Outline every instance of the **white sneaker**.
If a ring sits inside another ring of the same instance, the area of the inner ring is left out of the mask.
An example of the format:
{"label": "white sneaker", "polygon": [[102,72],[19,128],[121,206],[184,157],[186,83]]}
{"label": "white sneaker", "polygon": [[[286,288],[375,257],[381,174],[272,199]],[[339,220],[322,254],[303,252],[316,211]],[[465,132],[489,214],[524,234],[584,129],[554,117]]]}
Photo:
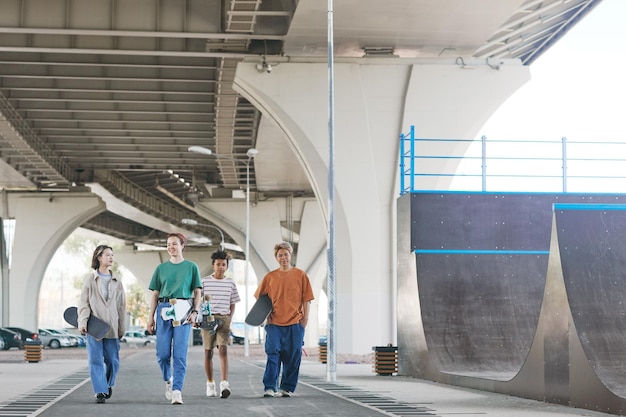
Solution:
{"label": "white sneaker", "polygon": [[217,396],[215,383],[213,382],[208,382],[207,380],[206,385],[206,396],[209,397],[215,397]]}
{"label": "white sneaker", "polygon": [[282,397],[290,397],[294,394],[291,392],[286,390],[282,390],[279,392],[279,396]]}
{"label": "white sneaker", "polygon": [[228,398],[231,393],[228,381],[221,381],[220,386],[220,398]]}
{"label": "white sneaker", "polygon": [[165,394],[166,399],[171,400],[172,398],[172,381],[170,380],[168,381],[166,381],[166,385]]}
{"label": "white sneaker", "polygon": [[177,390],[173,390],[171,396],[171,404],[176,405],[178,405],[183,404],[181,391]]}
{"label": "white sneaker", "polygon": [[275,392],[272,390],[266,390],[263,395],[263,397],[275,397]]}

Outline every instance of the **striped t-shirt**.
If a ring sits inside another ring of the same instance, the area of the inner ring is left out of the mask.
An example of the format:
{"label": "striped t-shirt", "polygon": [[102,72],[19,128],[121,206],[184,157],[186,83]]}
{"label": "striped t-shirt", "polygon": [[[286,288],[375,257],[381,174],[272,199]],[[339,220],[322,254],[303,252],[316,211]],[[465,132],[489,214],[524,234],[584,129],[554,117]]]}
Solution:
{"label": "striped t-shirt", "polygon": [[212,314],[223,315],[230,315],[230,305],[240,302],[240,297],[237,288],[236,283],[230,278],[217,279],[213,275],[202,278],[202,285],[203,295],[210,295],[210,306]]}
{"label": "striped t-shirt", "polygon": [[107,301],[109,300],[109,284],[112,278],[112,274],[102,274],[102,273],[98,271],[99,281],[99,288],[104,299]]}

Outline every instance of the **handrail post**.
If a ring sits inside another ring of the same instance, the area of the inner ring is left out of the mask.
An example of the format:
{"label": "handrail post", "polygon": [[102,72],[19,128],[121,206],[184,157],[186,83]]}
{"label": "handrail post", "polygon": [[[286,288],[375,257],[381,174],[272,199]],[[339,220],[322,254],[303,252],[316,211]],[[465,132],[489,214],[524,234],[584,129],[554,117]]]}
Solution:
{"label": "handrail post", "polygon": [[403,132],[400,135],[400,194],[401,196],[405,194],[405,174],[406,176],[405,167],[405,136]]}
{"label": "handrail post", "polygon": [[567,138],[562,136],[562,190],[564,193],[567,192]]}
{"label": "handrail post", "polygon": [[487,177],[487,166],[486,149],[487,137],[483,135],[481,138],[482,144],[482,156],[481,154],[482,162],[482,172],[481,176],[482,182],[482,192],[486,192],[487,185],[486,181]]}
{"label": "handrail post", "polygon": [[410,129],[410,155],[411,159],[410,162],[410,191],[413,192],[415,191],[415,130],[413,124]]}

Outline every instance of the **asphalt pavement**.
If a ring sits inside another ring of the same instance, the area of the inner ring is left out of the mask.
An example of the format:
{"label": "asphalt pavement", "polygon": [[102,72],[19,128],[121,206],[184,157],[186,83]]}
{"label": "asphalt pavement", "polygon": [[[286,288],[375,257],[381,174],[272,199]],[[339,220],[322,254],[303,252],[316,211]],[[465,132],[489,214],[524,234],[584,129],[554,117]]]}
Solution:
{"label": "asphalt pavement", "polygon": [[[0,416],[24,417],[28,416],[63,417],[87,414],[96,417],[114,417],[133,415],[157,417],[164,416],[280,416],[444,416],[495,416],[500,417],[523,416],[610,416],[603,413],[555,405],[503,395],[448,386],[402,376],[379,376],[374,373],[371,364],[356,363],[338,364],[336,381],[327,382],[327,367],[312,357],[305,357],[302,364],[300,382],[294,396],[287,398],[264,398],[262,380],[265,359],[256,351],[251,357],[242,357],[240,346],[231,346],[230,375],[231,396],[225,399],[206,397],[202,346],[194,346],[189,349],[187,378],[183,391],[183,405],[171,405],[164,395],[164,384],[160,377],[153,347],[124,349],[122,364],[113,396],[103,404],[96,404],[88,377],[87,366],[84,354],[60,358],[50,358],[45,351],[41,362],[5,361],[0,351],[0,377],[2,384],[0,391]],[[219,370],[219,362],[215,356],[214,363]]]}

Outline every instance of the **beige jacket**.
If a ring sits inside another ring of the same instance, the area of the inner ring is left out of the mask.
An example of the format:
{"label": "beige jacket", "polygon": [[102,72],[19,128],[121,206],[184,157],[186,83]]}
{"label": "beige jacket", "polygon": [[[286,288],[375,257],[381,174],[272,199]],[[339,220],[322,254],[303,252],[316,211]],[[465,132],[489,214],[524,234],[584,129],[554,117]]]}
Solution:
{"label": "beige jacket", "polygon": [[114,275],[111,280],[109,286],[109,302],[105,301],[99,288],[99,279],[97,271],[93,270],[84,280],[78,307],[78,328],[86,327],[89,318],[91,314],[108,323],[112,327],[103,338],[120,338],[125,334],[126,303],[124,287],[120,279]]}

